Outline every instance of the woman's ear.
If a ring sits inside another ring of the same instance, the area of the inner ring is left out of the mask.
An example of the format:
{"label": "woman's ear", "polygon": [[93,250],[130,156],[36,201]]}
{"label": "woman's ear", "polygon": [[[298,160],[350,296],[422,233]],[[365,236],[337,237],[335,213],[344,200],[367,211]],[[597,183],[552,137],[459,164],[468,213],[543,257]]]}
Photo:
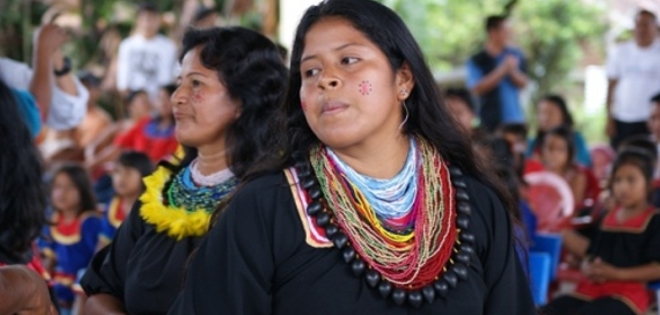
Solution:
{"label": "woman's ear", "polygon": [[413,74],[408,63],[404,62],[402,66],[397,70],[396,74],[396,78],[397,94],[399,101],[405,101],[409,96],[415,84]]}

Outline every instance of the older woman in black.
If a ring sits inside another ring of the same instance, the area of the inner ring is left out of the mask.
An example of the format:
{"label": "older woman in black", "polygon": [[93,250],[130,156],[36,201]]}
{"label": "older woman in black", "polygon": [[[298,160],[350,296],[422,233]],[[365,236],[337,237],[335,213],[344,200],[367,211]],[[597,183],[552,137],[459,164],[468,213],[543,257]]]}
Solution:
{"label": "older woman in black", "polygon": [[189,256],[207,232],[211,215],[225,197],[233,192],[238,182],[256,159],[265,153],[273,134],[271,118],[284,93],[287,72],[273,43],[264,36],[243,27],[190,30],[184,35],[181,72],[178,78],[178,87],[172,96],[173,112],[176,122],[176,138],[186,148],[182,160],[171,163],[163,162],[153,174],[145,178],[146,190],[118,231],[112,243],[96,256],[82,281],[82,286],[90,297],[86,304],[86,314],[164,314],[173,302],[182,283],[182,274]]}
{"label": "older woman in black", "polygon": [[169,314],[471,314],[535,314],[527,279],[514,252],[511,215],[505,209],[515,209],[509,198],[495,183],[473,155],[465,133],[459,128],[441,99],[418,46],[402,21],[393,11],[374,1],[328,0],[307,10],[298,28],[292,53],[290,86],[283,110],[287,117],[286,129],[276,134],[287,144],[252,173],[252,177],[236,194],[197,252],[187,274],[185,288]]}

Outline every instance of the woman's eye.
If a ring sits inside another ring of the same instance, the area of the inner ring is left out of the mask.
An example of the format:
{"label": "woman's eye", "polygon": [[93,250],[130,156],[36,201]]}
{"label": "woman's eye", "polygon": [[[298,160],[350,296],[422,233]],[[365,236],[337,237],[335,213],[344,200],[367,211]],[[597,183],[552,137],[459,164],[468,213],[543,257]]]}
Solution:
{"label": "woman's eye", "polygon": [[354,57],[346,57],[342,59],[342,64],[352,64],[358,61],[359,61],[359,59]]}
{"label": "woman's eye", "polygon": [[197,87],[201,85],[201,82],[197,80],[192,80],[192,82],[191,82],[193,87]]}
{"label": "woman's eye", "polygon": [[314,76],[319,73],[320,70],[315,68],[313,69],[309,69],[305,71],[304,72],[304,76],[307,77],[305,78]]}

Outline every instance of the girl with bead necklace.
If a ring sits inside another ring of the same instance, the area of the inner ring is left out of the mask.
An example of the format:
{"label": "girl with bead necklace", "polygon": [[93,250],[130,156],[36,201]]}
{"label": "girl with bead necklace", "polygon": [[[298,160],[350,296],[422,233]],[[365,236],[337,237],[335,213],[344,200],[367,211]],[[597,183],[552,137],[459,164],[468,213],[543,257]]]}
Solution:
{"label": "girl with bead necklace", "polygon": [[275,148],[269,159],[262,161],[249,174],[203,242],[188,269],[184,289],[168,314],[314,314],[319,315],[352,314],[505,314],[509,315],[536,314],[527,279],[515,254],[512,217],[505,209],[515,209],[509,198],[476,161],[466,136],[441,100],[431,74],[419,48],[403,22],[393,11],[374,1],[328,0],[307,10],[298,28],[292,52],[288,95],[283,105],[284,129],[274,134],[282,138],[283,147]]}
{"label": "girl with bead necklace", "polygon": [[176,122],[175,131],[176,138],[183,146],[183,156],[171,163],[162,161],[154,173],[144,179],[146,189],[116,234],[112,242],[95,257],[81,283],[89,298],[86,304],[86,314],[165,314],[174,300],[181,285],[188,257],[197,247],[208,230],[210,218],[221,202],[234,191],[238,182],[259,156],[265,154],[274,133],[271,118],[282,98],[287,76],[287,71],[274,44],[261,34],[240,27],[188,30],[184,37],[178,86],[172,97],[172,110]]}

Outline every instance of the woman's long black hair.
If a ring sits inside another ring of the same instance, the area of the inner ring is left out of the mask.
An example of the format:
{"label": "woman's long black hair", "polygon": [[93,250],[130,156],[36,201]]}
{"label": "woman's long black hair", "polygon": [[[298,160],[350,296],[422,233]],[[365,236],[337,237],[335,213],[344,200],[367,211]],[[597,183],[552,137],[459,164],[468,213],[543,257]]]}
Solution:
{"label": "woman's long black hair", "polygon": [[259,163],[259,168],[250,173],[250,177],[261,173],[289,167],[294,164],[294,157],[306,156],[310,149],[320,141],[311,130],[304,116],[300,101],[301,75],[300,71],[301,57],[305,44],[305,36],[313,25],[327,17],[339,17],[348,21],[384,52],[388,59],[393,72],[399,69],[406,63],[414,76],[415,86],[406,102],[409,112],[409,117],[402,130],[407,134],[421,136],[431,143],[446,160],[459,167],[485,184],[497,193],[514,219],[520,219],[520,214],[513,200],[494,175],[474,154],[466,134],[462,132],[442,98],[433,76],[424,59],[422,51],[403,21],[391,10],[383,5],[371,0],[356,1],[348,0],[328,0],[307,10],[298,26],[292,51],[288,92],[281,112],[285,115],[282,124],[286,129],[276,135],[287,137],[280,140],[282,147],[277,150],[283,155],[273,155],[276,159],[272,161]]}
{"label": "woman's long black hair", "polygon": [[[229,168],[240,179],[258,158],[267,154],[273,140],[273,118],[285,92],[288,71],[282,61],[276,45],[263,35],[243,27],[216,27],[207,29],[189,29],[184,36],[180,60],[190,51],[197,47],[201,47],[199,59],[206,68],[217,71],[218,76],[232,98],[240,101],[240,116],[227,129],[226,142]],[[181,162],[175,165],[166,162],[162,164],[176,172],[190,164],[197,156],[197,149],[184,146],[185,154]]]}
{"label": "woman's long black hair", "polygon": [[24,258],[26,254],[30,252],[33,241],[39,236],[42,228],[46,223],[45,213],[46,203],[46,191],[42,181],[42,168],[37,150],[27,126],[21,116],[18,107],[19,105],[12,92],[4,82],[0,79],[0,262],[7,263],[25,263]]}

